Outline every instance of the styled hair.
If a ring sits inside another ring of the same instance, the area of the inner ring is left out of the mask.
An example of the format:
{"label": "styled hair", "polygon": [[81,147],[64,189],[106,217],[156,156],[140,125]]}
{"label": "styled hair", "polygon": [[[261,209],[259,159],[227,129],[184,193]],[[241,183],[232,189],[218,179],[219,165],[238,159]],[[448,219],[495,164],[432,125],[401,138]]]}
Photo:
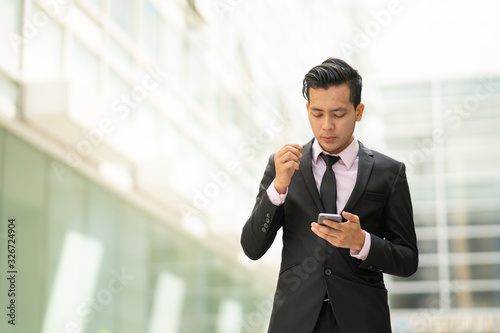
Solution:
{"label": "styled hair", "polygon": [[349,101],[352,102],[355,108],[361,103],[362,79],[358,72],[343,60],[336,58],[329,58],[320,65],[314,67],[304,76],[302,92],[307,101],[310,102],[309,97],[309,88],[318,89],[318,88],[327,89],[332,86],[338,86],[346,83],[350,89],[350,96]]}

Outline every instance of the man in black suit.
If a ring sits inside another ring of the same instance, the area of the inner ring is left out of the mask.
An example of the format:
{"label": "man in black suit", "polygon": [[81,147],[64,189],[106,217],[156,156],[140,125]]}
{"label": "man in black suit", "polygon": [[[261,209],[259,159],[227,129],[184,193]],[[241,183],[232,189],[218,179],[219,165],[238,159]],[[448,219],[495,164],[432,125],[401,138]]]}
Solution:
{"label": "man in black suit", "polygon": [[[271,156],[265,171],[254,208],[242,231],[241,242],[244,251],[249,258],[256,260],[263,256],[272,244],[279,229],[283,227],[283,240],[282,259],[268,333],[292,333],[328,332],[359,333],[391,332],[390,317],[386,291],[382,273],[408,277],[416,271],[418,264],[418,253],[411,201],[404,164],[367,148],[353,136],[355,125],[362,118],[364,106],[361,102],[362,79],[356,70],[340,59],[331,58],[307,72],[303,82],[303,93],[307,101],[306,107],[314,138],[305,145],[287,144]],[[326,220],[326,225],[316,224],[318,213],[342,213],[343,223]]]}

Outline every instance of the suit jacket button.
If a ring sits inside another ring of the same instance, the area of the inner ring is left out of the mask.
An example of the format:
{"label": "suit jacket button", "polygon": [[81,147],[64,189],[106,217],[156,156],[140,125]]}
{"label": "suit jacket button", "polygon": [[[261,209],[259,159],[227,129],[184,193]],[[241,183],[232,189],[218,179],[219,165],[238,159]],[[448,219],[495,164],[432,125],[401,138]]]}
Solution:
{"label": "suit jacket button", "polygon": [[266,215],[267,218],[270,218],[271,216],[270,212],[269,214],[268,212]]}
{"label": "suit jacket button", "polygon": [[266,228],[262,228],[261,230],[262,232],[266,232],[268,230]]}
{"label": "suit jacket button", "polygon": [[329,276],[333,273],[332,272],[330,269],[326,269],[324,273],[325,273],[325,275]]}
{"label": "suit jacket button", "polygon": [[264,227],[267,228],[268,228],[269,224],[268,226],[268,223],[264,223]]}

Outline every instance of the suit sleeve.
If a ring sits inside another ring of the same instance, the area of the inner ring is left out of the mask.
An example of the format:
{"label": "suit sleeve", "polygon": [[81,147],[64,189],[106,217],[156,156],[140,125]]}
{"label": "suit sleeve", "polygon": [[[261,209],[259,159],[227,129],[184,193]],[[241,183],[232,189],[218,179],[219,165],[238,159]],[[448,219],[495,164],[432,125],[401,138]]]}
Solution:
{"label": "suit sleeve", "polygon": [[245,224],[242,231],[241,240],[241,244],[245,254],[252,260],[256,260],[262,257],[267,251],[273,243],[277,233],[283,222],[283,205],[277,207],[270,201],[266,192],[275,177],[274,155],[271,155],[259,188],[259,192],[257,196],[255,205],[253,209],[250,217]]}
{"label": "suit sleeve", "polygon": [[360,267],[375,271],[403,277],[411,276],[417,270],[418,264],[418,252],[411,200],[410,194],[405,171],[405,166],[402,162],[397,173],[386,173],[384,175],[390,185],[390,191],[383,215],[384,237],[371,234],[371,246],[370,251],[366,260],[360,263]]}

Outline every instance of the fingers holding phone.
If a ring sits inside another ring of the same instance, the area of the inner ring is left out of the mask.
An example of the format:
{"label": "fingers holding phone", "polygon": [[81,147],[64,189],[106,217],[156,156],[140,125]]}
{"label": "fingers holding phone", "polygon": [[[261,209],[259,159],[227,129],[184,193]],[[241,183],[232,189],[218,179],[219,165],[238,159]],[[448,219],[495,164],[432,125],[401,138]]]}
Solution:
{"label": "fingers holding phone", "polygon": [[319,225],[323,225],[329,227],[331,227],[326,224],[325,224],[324,220],[329,220],[335,222],[342,222],[342,218],[341,215],[337,214],[320,213],[318,216],[318,223]]}
{"label": "fingers holding phone", "polygon": [[343,212],[343,217],[347,219],[346,223],[342,223],[342,217],[336,214],[329,214],[321,213],[318,217],[318,223],[313,222],[311,225],[311,230],[317,235],[337,247],[354,249],[360,251],[364,244],[365,232],[361,229],[358,216],[347,212]]}

